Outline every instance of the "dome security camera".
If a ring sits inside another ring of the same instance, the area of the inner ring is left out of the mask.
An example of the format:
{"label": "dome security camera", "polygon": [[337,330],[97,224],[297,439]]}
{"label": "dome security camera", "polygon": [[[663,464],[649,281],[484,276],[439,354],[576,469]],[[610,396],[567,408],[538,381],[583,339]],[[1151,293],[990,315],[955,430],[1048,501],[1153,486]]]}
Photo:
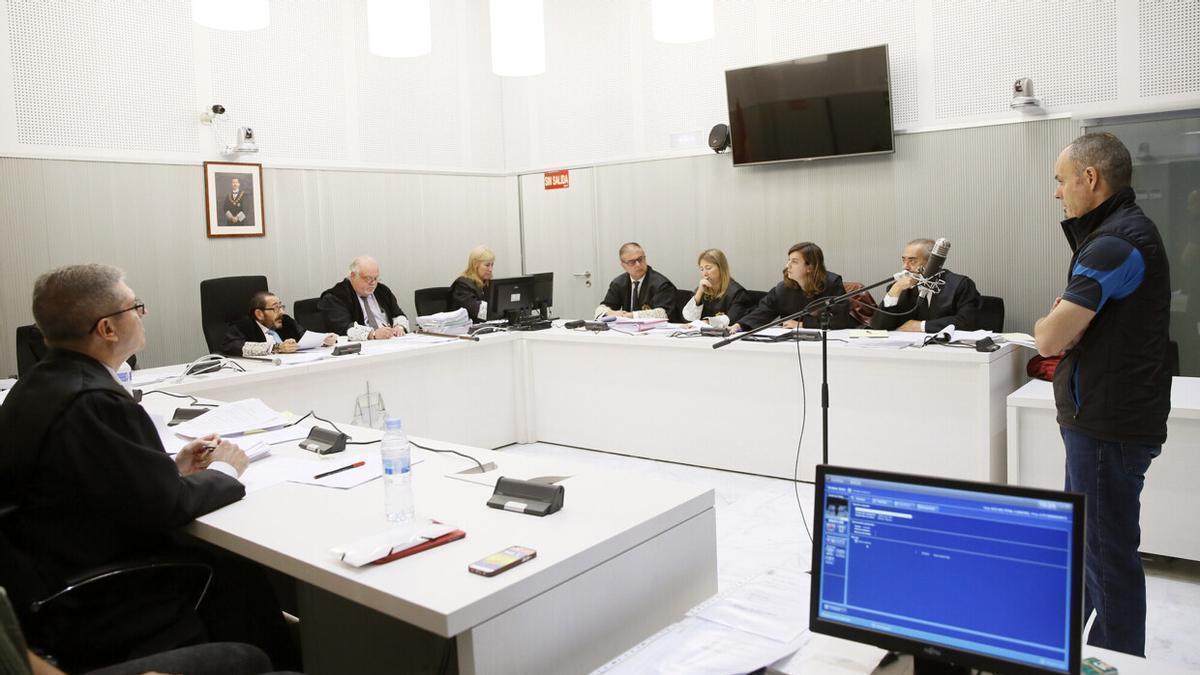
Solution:
{"label": "dome security camera", "polygon": [[213,104],[210,109],[201,113],[199,117],[202,124],[209,125],[212,123],[216,116],[224,114],[226,110],[225,107],[219,104]]}

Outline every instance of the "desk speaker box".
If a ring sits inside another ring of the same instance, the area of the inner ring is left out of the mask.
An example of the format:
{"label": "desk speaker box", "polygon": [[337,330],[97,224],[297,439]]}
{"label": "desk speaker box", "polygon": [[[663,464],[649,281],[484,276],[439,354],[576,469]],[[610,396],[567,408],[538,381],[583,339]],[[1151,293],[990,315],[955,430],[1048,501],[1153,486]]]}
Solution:
{"label": "desk speaker box", "polygon": [[350,342],[352,343],[341,344],[334,347],[332,351],[332,356],[337,356],[360,353],[363,345],[359,342]]}
{"label": "desk speaker box", "polygon": [[186,421],[193,419],[213,409],[209,407],[180,407],[175,410],[174,415],[168,423],[168,426],[174,426]]}
{"label": "desk speaker box", "polygon": [[503,477],[499,477],[493,494],[487,502],[488,507],[541,516],[550,514],[562,509],[566,489],[561,485],[541,483]]}
{"label": "desk speaker box", "polygon": [[306,439],[300,442],[300,447],[321,455],[334,454],[345,450],[348,437],[343,433],[314,426]]}

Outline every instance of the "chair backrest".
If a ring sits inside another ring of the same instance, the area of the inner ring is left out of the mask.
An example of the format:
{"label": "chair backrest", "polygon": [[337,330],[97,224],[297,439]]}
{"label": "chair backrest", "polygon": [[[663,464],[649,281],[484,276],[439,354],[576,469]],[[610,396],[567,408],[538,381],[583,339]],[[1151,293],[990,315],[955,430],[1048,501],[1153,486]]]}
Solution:
{"label": "chair backrest", "polygon": [[324,319],[318,308],[318,298],[298,300],[294,304],[294,317],[299,324],[306,329],[318,332],[327,332]]}
{"label": "chair backrest", "polygon": [[766,296],[768,292],[764,291],[759,291],[746,289],[746,292],[749,299],[754,307],[757,307]]}
{"label": "chair backrest", "polygon": [[674,302],[674,306],[671,315],[668,317],[671,322],[684,322],[682,310],[694,295],[694,292],[684,289],[677,289],[675,293]]}
{"label": "chair backrest", "polygon": [[202,327],[208,349],[212,353],[219,352],[228,324],[247,315],[250,300],[256,292],[269,290],[266,276],[237,276],[202,280],[200,286]]}
{"label": "chair backrest", "polygon": [[978,328],[998,333],[1003,332],[1004,320],[1005,312],[1003,299],[996,296],[991,296],[983,295],[979,316],[979,323]]}
{"label": "chair backrest", "polygon": [[448,304],[449,287],[430,287],[416,290],[414,296],[416,311],[418,316],[426,316],[437,313],[446,311]]}
{"label": "chair backrest", "polygon": [[16,351],[18,371],[18,377],[23,377],[38,362],[44,357],[48,349],[44,342],[42,333],[35,324],[16,327]]}
{"label": "chair backrest", "polygon": [[[848,310],[851,317],[862,326],[869,326],[872,318],[878,306],[870,291],[864,291],[850,297]],[[864,288],[864,283],[851,281],[843,283],[847,294]]]}

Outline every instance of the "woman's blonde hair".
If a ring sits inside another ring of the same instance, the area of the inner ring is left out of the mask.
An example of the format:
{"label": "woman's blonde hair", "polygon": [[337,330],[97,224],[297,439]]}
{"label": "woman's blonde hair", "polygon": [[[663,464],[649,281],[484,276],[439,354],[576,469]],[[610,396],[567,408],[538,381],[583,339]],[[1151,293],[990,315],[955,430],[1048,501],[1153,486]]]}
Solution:
{"label": "woman's blonde hair", "polygon": [[704,293],[702,298],[708,300],[720,298],[724,296],[728,290],[731,279],[731,275],[727,258],[721,250],[715,248],[711,248],[704,251],[699,255],[697,263],[708,262],[716,266],[721,274],[720,282]]}
{"label": "woman's blonde hair", "polygon": [[798,284],[787,275],[787,267],[783,271],[785,285],[794,288],[798,287],[809,294],[824,292],[827,274],[824,262],[823,252],[819,246],[811,242],[802,242],[794,245],[788,251],[789,259],[792,253],[800,252],[802,258],[810,269],[803,282]]}
{"label": "woman's blonde hair", "polygon": [[461,275],[471,280],[477,287],[484,288],[491,282],[482,280],[476,271],[479,264],[495,260],[495,254],[491,249],[484,245],[478,245],[470,251],[466,268]]}

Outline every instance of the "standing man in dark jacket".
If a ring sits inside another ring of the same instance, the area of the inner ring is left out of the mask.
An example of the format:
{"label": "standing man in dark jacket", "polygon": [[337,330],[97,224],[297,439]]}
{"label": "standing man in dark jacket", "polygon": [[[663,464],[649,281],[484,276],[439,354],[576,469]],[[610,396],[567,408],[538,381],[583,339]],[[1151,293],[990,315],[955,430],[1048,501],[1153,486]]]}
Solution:
{"label": "standing man in dark jacket", "polygon": [[338,334],[345,334],[352,340],[384,339],[403,335],[410,329],[408,321],[395,296],[387,286],[380,282],[379,264],[372,257],[360,256],[352,261],[347,277],[321,294],[318,306],[328,330]]}
{"label": "standing man in dark jacket", "polygon": [[[906,275],[888,286],[880,306],[888,313],[874,312],[871,322],[871,328],[916,332],[938,333],[951,324],[958,330],[977,330],[982,297],[972,279],[943,268],[939,278],[943,283],[940,290],[927,301],[919,296],[916,277]],[[901,259],[904,270],[911,275],[917,273],[927,265],[935,243],[932,239],[923,238],[910,241],[903,250]]]}
{"label": "standing man in dark jacket", "polygon": [[1048,315],[1037,321],[1034,332],[1039,353],[1046,357],[1066,352],[1053,377],[1058,420],[1066,449],[1066,490],[1084,493],[1087,498],[1087,557],[1084,622],[1095,608],[1097,615],[1087,643],[1140,656],[1144,654],[1146,602],[1144,573],[1138,551],[1140,540],[1140,496],[1146,472],[1165,441],[1172,382],[1167,360],[1170,293],[1168,262],[1156,225],[1137,207],[1131,186],[1132,164],[1128,149],[1111,133],[1081,135],[1060,153],[1055,165],[1056,198],[1063,202],[1065,217],[1062,226],[1073,253],[1066,287]]}

